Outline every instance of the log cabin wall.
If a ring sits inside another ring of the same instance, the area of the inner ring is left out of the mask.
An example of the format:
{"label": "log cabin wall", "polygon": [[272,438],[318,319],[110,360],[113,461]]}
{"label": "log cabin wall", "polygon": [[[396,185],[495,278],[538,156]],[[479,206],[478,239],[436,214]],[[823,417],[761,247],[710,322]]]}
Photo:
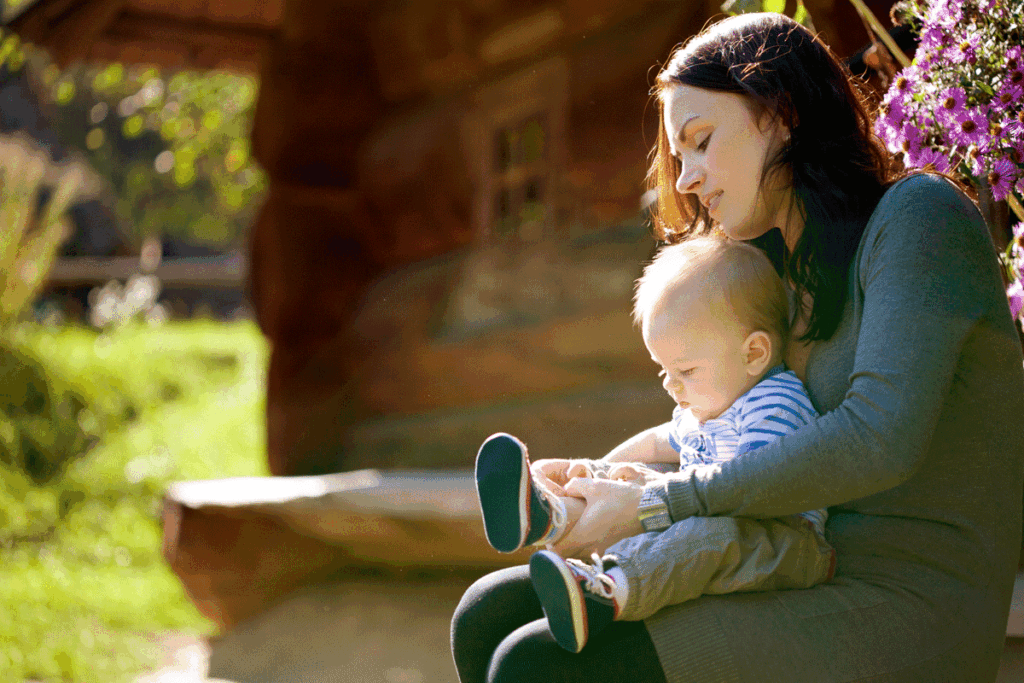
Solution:
{"label": "log cabin wall", "polygon": [[[250,285],[258,321],[272,343],[267,402],[269,461],[274,474],[309,474],[365,467],[467,467],[481,438],[498,429],[519,433],[539,455],[598,455],[630,433],[664,418],[671,406],[655,379],[651,363],[629,319],[631,284],[654,247],[639,209],[648,151],[657,127],[648,89],[658,63],[720,11],[718,0],[332,0],[39,0],[14,23],[24,38],[49,47],[60,64],[82,59],[117,59],[179,67],[258,69],[261,87],[252,137],[255,154],[270,176],[268,197],[250,238]],[[841,56],[863,47],[868,36],[846,0],[811,0],[807,4],[824,38]],[[870,2],[877,15],[886,15],[888,3]]]}

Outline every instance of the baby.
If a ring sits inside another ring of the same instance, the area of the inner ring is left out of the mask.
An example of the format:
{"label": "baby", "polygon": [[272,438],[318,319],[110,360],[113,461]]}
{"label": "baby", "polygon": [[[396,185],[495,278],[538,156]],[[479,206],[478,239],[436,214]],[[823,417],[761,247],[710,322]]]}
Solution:
{"label": "baby", "polygon": [[[567,476],[590,476],[649,481],[669,464],[674,471],[691,464],[723,462],[753,450],[812,421],[816,415],[802,382],[780,363],[790,327],[785,287],[766,256],[754,246],[713,236],[697,238],[662,248],[637,282],[634,315],[653,360],[662,368],[663,386],[677,404],[670,421],[635,435],[599,461],[573,461]],[[613,544],[591,564],[563,558],[550,549],[537,551],[530,560],[530,575],[554,638],[566,649],[577,653],[591,636],[615,619],[640,620],[666,606],[705,594],[776,588],[805,588],[831,578],[836,556],[823,537],[826,511],[816,510],[777,520],[745,520],[729,518],[693,518],[672,524],[665,502],[648,486],[637,512],[645,533]],[[499,552],[512,552],[529,545],[550,547],[564,537],[584,513],[585,501],[553,493],[546,477],[532,472],[525,444],[507,434],[494,434],[481,445],[476,462],[476,481],[487,540]],[[769,554],[735,547],[737,534],[724,527],[763,523],[763,542],[773,546]],[[737,553],[750,552],[752,561],[736,564]]]}

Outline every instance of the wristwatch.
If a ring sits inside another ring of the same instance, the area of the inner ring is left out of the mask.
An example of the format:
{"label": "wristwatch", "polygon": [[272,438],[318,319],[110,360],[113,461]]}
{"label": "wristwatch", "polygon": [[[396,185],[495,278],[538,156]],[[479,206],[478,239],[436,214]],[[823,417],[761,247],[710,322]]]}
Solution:
{"label": "wristwatch", "polygon": [[638,518],[645,531],[650,532],[662,531],[671,527],[672,523],[663,484],[645,487],[638,508]]}

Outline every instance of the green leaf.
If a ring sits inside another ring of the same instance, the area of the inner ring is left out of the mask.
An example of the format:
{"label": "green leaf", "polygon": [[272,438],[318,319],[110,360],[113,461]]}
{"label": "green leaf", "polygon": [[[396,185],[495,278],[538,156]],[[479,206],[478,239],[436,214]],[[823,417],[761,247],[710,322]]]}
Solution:
{"label": "green leaf", "polygon": [[793,18],[797,22],[806,27],[810,25],[810,15],[804,3],[802,2],[798,2]]}
{"label": "green leaf", "polygon": [[722,12],[732,15],[762,11],[761,0],[728,0],[721,5]]}
{"label": "green leaf", "polygon": [[762,7],[763,5],[763,11],[767,12],[784,13],[786,3],[785,0],[763,0]]}

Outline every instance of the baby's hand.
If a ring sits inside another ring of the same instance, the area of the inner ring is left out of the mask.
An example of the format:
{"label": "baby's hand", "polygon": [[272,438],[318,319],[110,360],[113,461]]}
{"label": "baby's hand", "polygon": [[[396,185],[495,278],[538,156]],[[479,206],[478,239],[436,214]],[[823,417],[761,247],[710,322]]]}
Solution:
{"label": "baby's hand", "polygon": [[575,478],[593,478],[594,474],[588,463],[581,461],[572,461],[566,472],[568,480]]}
{"label": "baby's hand", "polygon": [[612,466],[608,472],[608,479],[630,482],[640,480],[643,476],[641,469],[638,465],[631,463],[619,463]]}
{"label": "baby's hand", "polygon": [[535,483],[542,488],[560,497],[565,497],[564,485],[569,482],[568,469],[574,463],[567,459],[543,459],[531,463],[531,472]]}
{"label": "baby's hand", "polygon": [[607,474],[609,479],[627,482],[634,482],[643,485],[660,477],[663,473],[636,463],[619,463],[612,466]]}

